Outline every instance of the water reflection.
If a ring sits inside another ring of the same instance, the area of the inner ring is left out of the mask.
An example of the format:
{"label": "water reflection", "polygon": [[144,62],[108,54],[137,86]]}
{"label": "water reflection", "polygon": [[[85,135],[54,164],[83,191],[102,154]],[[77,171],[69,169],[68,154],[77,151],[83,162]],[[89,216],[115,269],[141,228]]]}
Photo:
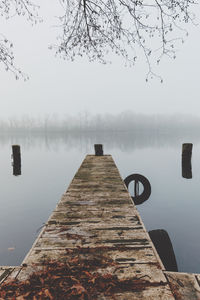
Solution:
{"label": "water reflection", "polygon": [[163,130],[154,130],[148,129],[150,130],[119,131],[92,131],[78,132],[80,131],[72,132],[60,132],[48,131],[44,133],[43,131],[33,132],[12,132],[8,133],[0,132],[0,145],[3,146],[11,142],[11,144],[23,144],[23,149],[40,148],[44,148],[47,150],[53,150],[57,151],[65,145],[68,147],[75,147],[82,151],[85,149],[89,154],[91,151],[91,145],[100,143],[106,146],[106,147],[111,153],[112,149],[119,149],[125,152],[129,152],[135,149],[142,149],[148,147],[156,148],[166,146],[175,147],[173,145],[182,144],[183,139],[192,139],[194,143],[200,142],[200,138],[199,131],[195,131],[169,130],[161,131]]}
{"label": "water reflection", "polygon": [[12,161],[13,171],[13,175],[16,176],[21,175],[21,157],[20,146],[18,145],[12,145]]}
{"label": "water reflection", "polygon": [[183,144],[182,145],[182,177],[187,179],[191,179],[192,177],[192,166],[191,162],[192,152],[193,144],[191,143],[185,143]]}
{"label": "water reflection", "polygon": [[155,247],[164,266],[167,271],[173,271],[178,272],[178,269],[176,259],[171,241],[167,231],[166,231],[162,229],[156,229],[158,230],[153,230],[149,231],[149,235]]}
{"label": "water reflection", "polygon": [[[127,190],[130,183],[130,182],[134,181],[134,196],[132,196],[132,199],[135,205],[139,205],[148,200],[151,194],[151,187],[150,183],[147,178],[142,175],[138,174],[131,174],[124,179],[125,184],[127,188]],[[141,183],[143,187],[143,191],[140,195],[139,188],[139,183]]]}

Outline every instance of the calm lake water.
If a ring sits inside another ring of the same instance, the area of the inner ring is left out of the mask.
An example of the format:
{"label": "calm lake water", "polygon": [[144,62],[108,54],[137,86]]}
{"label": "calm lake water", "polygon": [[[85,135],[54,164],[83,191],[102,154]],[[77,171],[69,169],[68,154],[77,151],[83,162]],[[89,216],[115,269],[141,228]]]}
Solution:
{"label": "calm lake water", "polygon": [[[86,154],[94,154],[93,143],[104,143],[104,153],[112,155],[123,178],[133,173],[139,173],[148,178],[151,184],[152,192],[150,198],[138,207],[147,230],[160,229],[166,229],[171,239],[176,257],[179,271],[200,273],[200,216],[200,137],[197,133],[175,132],[165,132],[115,132],[66,135],[53,133],[42,134],[5,134],[0,136],[0,202],[1,206],[0,215],[0,265],[19,265],[27,253],[36,237],[62,195],[67,188]],[[182,178],[181,163],[181,149],[184,142],[193,142],[192,168],[193,178],[189,179]],[[13,144],[21,145],[22,165],[22,174],[18,176],[12,176],[11,153]]]}

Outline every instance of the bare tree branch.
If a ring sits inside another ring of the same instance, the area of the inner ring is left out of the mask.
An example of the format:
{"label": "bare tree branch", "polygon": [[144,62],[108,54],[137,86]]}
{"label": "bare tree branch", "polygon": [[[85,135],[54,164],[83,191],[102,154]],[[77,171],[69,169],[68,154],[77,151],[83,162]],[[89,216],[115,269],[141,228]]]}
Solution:
{"label": "bare tree branch", "polygon": [[[3,18],[8,19],[13,17],[17,15],[27,17],[25,18],[33,24],[34,24],[41,20],[38,15],[38,9],[39,7],[30,1],[28,0],[0,0],[0,16]],[[0,63],[4,66],[6,71],[11,71],[15,76],[18,80],[21,76],[24,80],[28,80],[28,76],[19,69],[14,63],[13,44],[2,34],[0,34]]]}
{"label": "bare tree branch", "polygon": [[[184,38],[184,32],[181,23],[193,22],[195,17],[192,12],[192,8],[196,3],[192,0],[104,0],[60,0],[64,10],[64,14],[60,19],[61,25],[63,32],[59,38],[60,42],[57,49],[57,53],[73,61],[76,56],[82,56],[86,55],[90,61],[98,60],[103,63],[107,62],[106,58],[109,50],[123,57],[129,63],[134,65],[137,58],[138,48],[142,49],[146,61],[148,66],[147,81],[150,76],[156,76],[152,69],[152,60],[156,58],[158,63],[163,56],[175,57],[177,44]],[[156,45],[155,49],[152,44]],[[180,32],[174,32],[175,30]]]}
{"label": "bare tree branch", "polygon": [[[59,45],[55,45],[58,54],[65,58],[74,60],[76,56],[87,56],[90,61],[98,60],[102,63],[106,63],[108,53],[113,52],[118,55],[123,57],[128,64],[134,65],[141,49],[148,67],[146,81],[150,77],[157,76],[154,72],[152,66],[156,60],[158,64],[164,55],[175,59],[178,44],[183,40],[186,31],[181,24],[190,22],[193,23],[195,17],[191,10],[196,3],[195,0],[59,0],[63,8],[64,13],[59,19],[62,30],[62,34],[58,37],[59,41]],[[23,16],[32,23],[36,23],[40,20],[38,16],[38,6],[29,0],[0,0],[0,15],[7,19],[16,15]],[[10,70],[16,74],[17,79],[19,75],[23,75],[21,71],[13,65],[14,58],[12,50],[12,43],[2,36],[0,40],[0,62],[5,66],[6,70]]]}

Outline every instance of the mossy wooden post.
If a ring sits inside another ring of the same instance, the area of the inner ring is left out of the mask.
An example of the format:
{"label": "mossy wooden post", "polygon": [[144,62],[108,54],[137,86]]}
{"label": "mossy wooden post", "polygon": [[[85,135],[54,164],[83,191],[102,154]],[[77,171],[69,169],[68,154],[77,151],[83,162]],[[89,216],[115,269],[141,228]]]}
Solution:
{"label": "mossy wooden post", "polygon": [[185,143],[183,144],[182,145],[182,177],[187,179],[191,179],[192,177],[192,167],[191,162],[192,152],[193,144],[191,143]]}
{"label": "mossy wooden post", "polygon": [[18,145],[12,145],[12,150],[13,166],[13,175],[16,176],[21,175],[21,159],[20,146]]}
{"label": "mossy wooden post", "polygon": [[103,156],[103,145],[101,144],[96,144],[94,145],[95,151],[95,155],[98,156]]}

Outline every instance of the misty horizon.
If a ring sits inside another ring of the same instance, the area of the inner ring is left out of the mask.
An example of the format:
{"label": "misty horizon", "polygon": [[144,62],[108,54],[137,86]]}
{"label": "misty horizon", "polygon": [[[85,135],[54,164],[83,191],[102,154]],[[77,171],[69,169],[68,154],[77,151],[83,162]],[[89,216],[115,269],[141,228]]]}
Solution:
{"label": "misty horizon", "polygon": [[118,114],[91,114],[86,111],[73,116],[69,115],[62,117],[54,114],[41,117],[32,117],[28,115],[25,115],[21,117],[14,117],[6,119],[0,119],[0,128],[1,132],[12,131],[49,131],[68,132],[79,131],[83,132],[92,131],[110,131],[149,130],[167,131],[171,129],[182,130],[195,130],[200,128],[200,117],[191,115],[175,114],[171,115],[167,114],[140,114],[129,111],[122,112]]}

